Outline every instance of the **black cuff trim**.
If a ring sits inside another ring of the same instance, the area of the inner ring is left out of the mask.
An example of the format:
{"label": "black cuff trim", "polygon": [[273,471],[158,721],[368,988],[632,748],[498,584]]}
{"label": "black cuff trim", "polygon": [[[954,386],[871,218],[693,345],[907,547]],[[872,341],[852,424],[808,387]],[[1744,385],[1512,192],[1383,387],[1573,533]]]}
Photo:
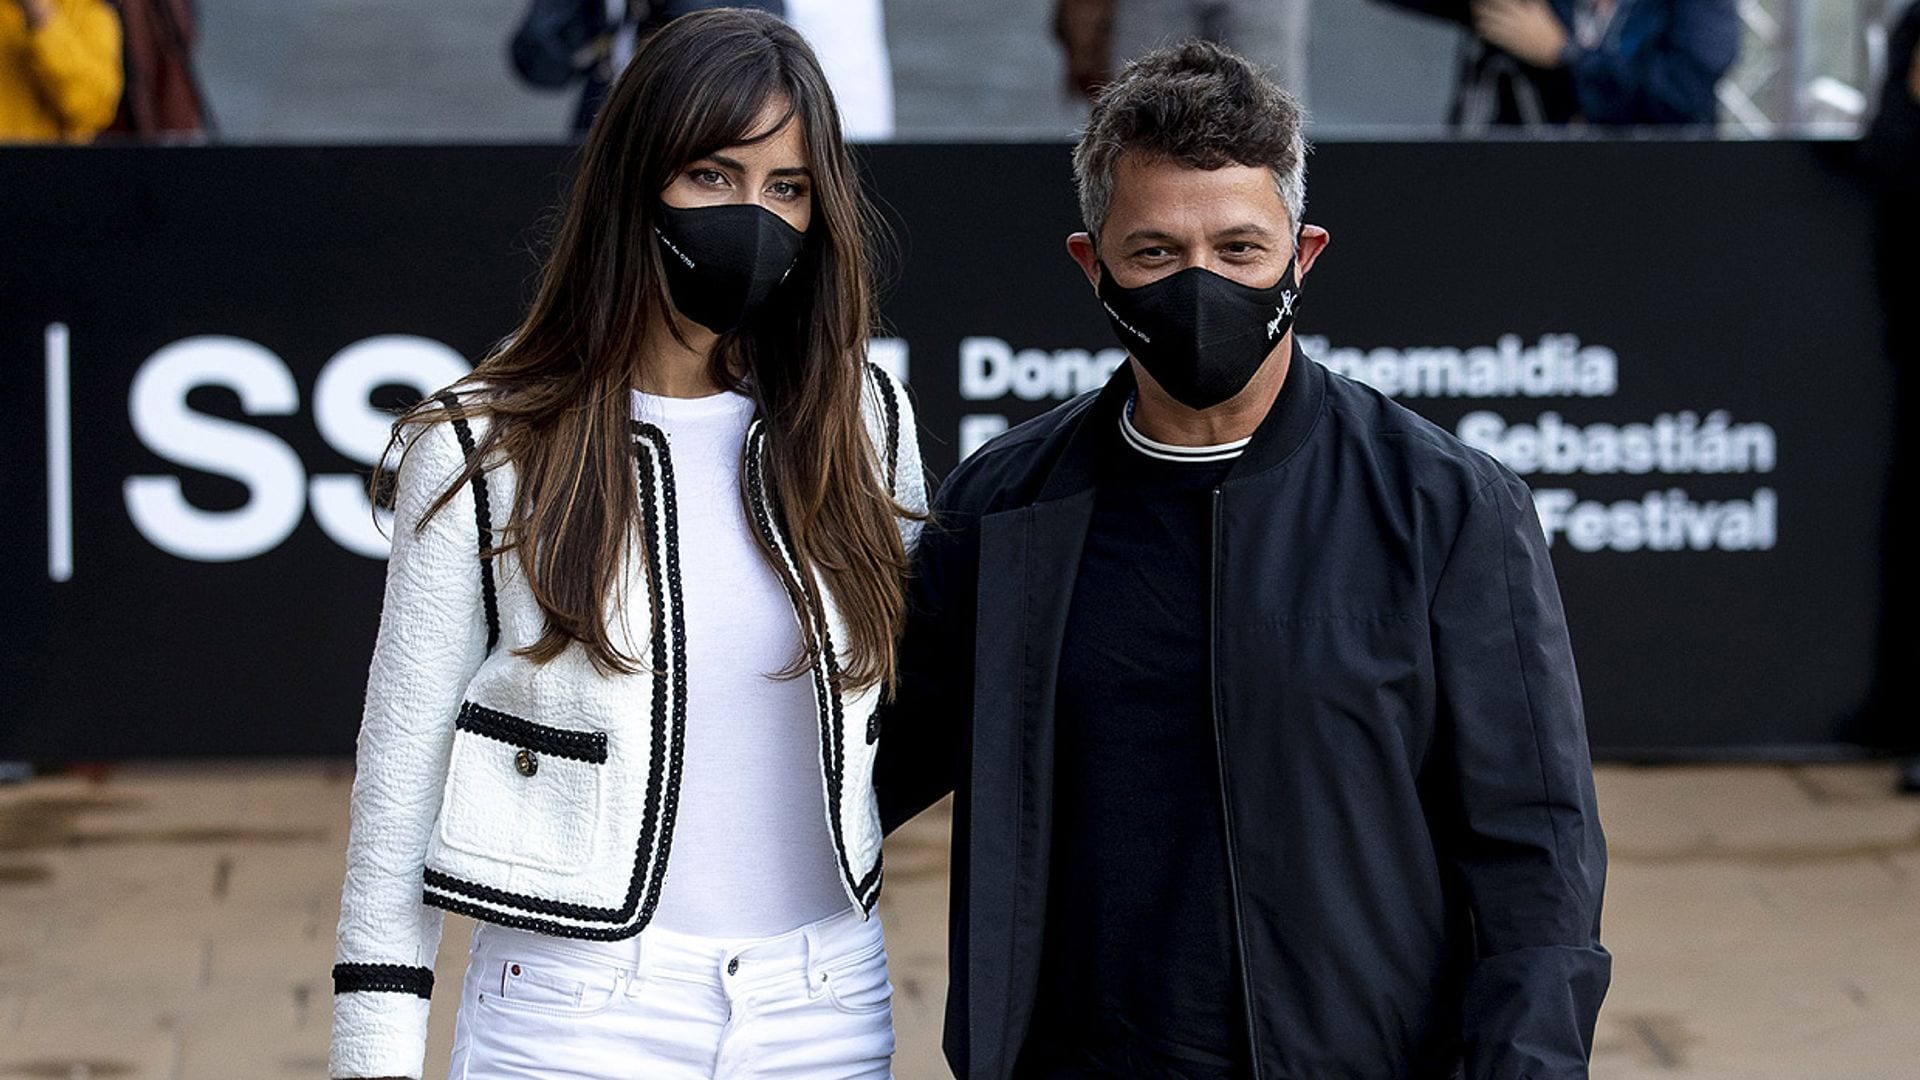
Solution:
{"label": "black cuff trim", "polygon": [[435,974],[430,968],[388,964],[358,964],[342,963],[334,965],[332,972],[335,993],[364,992],[392,992],[412,994],[424,999],[430,999]]}
{"label": "black cuff trim", "polygon": [[557,757],[568,758],[595,764],[605,764],[608,754],[608,738],[605,732],[561,729],[535,723],[471,702],[463,702],[456,721],[456,728],[505,743]]}

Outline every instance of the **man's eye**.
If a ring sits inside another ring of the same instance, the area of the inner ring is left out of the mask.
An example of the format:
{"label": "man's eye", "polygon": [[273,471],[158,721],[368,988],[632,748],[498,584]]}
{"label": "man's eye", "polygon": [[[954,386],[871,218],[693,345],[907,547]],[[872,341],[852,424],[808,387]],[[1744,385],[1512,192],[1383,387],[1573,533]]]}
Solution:
{"label": "man's eye", "polygon": [[1234,242],[1225,246],[1225,253],[1233,255],[1247,255],[1259,252],[1261,248],[1257,245],[1245,242]]}
{"label": "man's eye", "polygon": [[1165,247],[1149,247],[1137,250],[1134,254],[1135,258],[1153,259],[1165,257],[1171,253]]}

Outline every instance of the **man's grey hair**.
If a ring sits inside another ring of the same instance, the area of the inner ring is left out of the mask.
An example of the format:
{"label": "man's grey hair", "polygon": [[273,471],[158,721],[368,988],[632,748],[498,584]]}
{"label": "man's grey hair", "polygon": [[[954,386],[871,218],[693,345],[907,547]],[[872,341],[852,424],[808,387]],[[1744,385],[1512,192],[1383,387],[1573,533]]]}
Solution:
{"label": "man's grey hair", "polygon": [[1072,159],[1084,225],[1097,241],[1112,202],[1116,164],[1124,152],[1171,159],[1195,168],[1213,169],[1232,164],[1269,168],[1296,233],[1302,225],[1305,202],[1305,160],[1304,113],[1297,100],[1270,80],[1255,64],[1219,44],[1191,41],[1156,49],[1127,64],[1116,79],[1100,92]]}

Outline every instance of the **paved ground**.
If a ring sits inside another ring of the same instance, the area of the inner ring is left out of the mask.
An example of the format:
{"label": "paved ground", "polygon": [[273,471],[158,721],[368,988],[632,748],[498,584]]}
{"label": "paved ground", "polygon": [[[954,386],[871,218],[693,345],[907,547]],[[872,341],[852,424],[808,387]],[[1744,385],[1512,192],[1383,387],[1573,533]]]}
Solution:
{"label": "paved ground", "polygon": [[[59,778],[0,788],[0,1079],[254,1080],[323,1076],[332,945],[350,773],[342,763],[285,766],[125,768],[99,779]],[[1593,1074],[1599,1080],[1909,1080],[1920,1075],[1920,803],[1890,796],[1890,767],[1835,765],[1798,767],[1602,768],[1598,784],[1613,857],[1605,936],[1617,959],[1614,989],[1601,1020]],[[945,821],[926,818],[891,841],[884,908],[895,969],[900,1080],[946,1077],[936,1047],[944,967]],[[468,923],[451,918],[439,967],[444,986],[458,979]],[[444,1068],[452,1014],[438,1009],[430,1061]]]}

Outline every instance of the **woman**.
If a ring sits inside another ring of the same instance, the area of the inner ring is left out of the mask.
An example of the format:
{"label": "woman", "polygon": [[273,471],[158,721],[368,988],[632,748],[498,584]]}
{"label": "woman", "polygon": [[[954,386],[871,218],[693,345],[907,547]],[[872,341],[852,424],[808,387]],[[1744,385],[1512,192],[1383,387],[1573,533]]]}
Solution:
{"label": "woman", "polygon": [[880,830],[871,790],[875,705],[893,666],[907,555],[926,501],[911,411],[899,387],[861,358],[872,315],[867,219],[827,85],[803,41],[773,16],[726,9],[687,16],[652,37],[617,82],[590,135],[540,290],[522,326],[466,380],[403,416],[389,582],[362,728],[340,931],[331,1068],[333,1077],[420,1076],[442,908],[480,919],[459,1004],[452,1077],[886,1077],[893,1044],[885,954],[873,908],[880,885]]}

